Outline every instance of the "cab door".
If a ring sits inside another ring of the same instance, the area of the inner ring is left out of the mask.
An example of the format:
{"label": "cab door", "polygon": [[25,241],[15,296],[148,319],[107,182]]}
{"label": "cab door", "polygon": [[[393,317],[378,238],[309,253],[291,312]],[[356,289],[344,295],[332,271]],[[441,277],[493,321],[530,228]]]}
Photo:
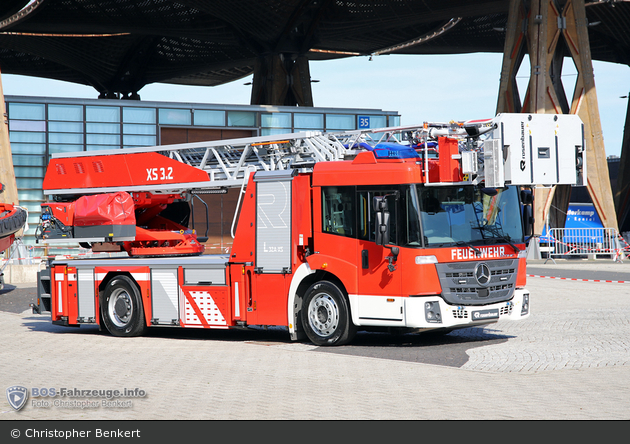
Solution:
{"label": "cab door", "polygon": [[401,296],[402,270],[397,260],[392,262],[391,270],[389,258],[392,254],[391,249],[381,245],[377,245],[375,241],[376,223],[376,213],[373,206],[373,197],[378,196],[386,196],[389,210],[390,241],[388,245],[394,246],[398,244],[397,231],[399,215],[397,194],[396,189],[380,187],[369,189],[359,189],[357,193],[358,223],[358,256],[357,261],[359,265],[358,288],[358,316],[363,325],[377,325],[382,322],[403,321],[403,301]]}

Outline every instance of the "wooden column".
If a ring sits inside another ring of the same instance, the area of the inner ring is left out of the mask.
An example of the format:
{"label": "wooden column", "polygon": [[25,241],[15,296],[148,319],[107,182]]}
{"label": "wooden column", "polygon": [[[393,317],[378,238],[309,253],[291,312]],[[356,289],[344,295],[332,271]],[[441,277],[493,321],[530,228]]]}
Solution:
{"label": "wooden column", "polygon": [[298,56],[295,61],[291,73],[291,90],[295,99],[295,105],[300,106],[306,106],[313,107],[313,99],[310,74],[309,59],[305,56]]}
{"label": "wooden column", "polygon": [[516,113],[521,112],[521,101],[516,81],[516,75],[523,61],[525,50],[526,35],[524,27],[527,22],[528,11],[526,11],[525,6],[522,1],[511,0],[508,17],[500,82],[499,95],[497,103],[497,113]]}
{"label": "wooden column", "polygon": [[578,76],[575,90],[571,104],[571,113],[579,115],[585,126],[585,138],[588,185],[589,194],[605,228],[613,228],[618,230],[618,226],[612,193],[599,113],[590,48],[588,37],[588,25],[584,5],[584,0],[569,0],[564,9],[566,24],[565,37],[568,41],[569,48],[578,71]]}
{"label": "wooden column", "polygon": [[4,184],[5,190],[0,196],[0,200],[5,203],[10,203],[15,205],[19,205],[17,187],[10,146],[7,109],[5,104],[0,71],[0,183]]}
{"label": "wooden column", "polygon": [[[588,190],[596,210],[605,228],[618,228],[609,177],[596,94],[584,4],[584,0],[511,0],[505,42],[501,80],[496,113],[505,112],[542,113],[561,114],[565,113],[578,114],[584,123]],[[567,186],[556,186],[549,188],[537,187],[535,191],[535,234],[541,234],[545,222],[549,220],[556,227],[563,227],[568,207],[571,188]],[[561,74],[564,48],[568,48],[578,72],[576,88],[569,104],[561,82]],[[529,56],[531,68],[528,89],[521,104],[517,93],[515,78],[526,52]]]}
{"label": "wooden column", "polygon": [[280,54],[268,54],[257,59],[254,69],[254,73],[251,100],[251,105],[299,106],[313,106],[313,100],[311,88],[308,60],[305,56],[299,56]]}

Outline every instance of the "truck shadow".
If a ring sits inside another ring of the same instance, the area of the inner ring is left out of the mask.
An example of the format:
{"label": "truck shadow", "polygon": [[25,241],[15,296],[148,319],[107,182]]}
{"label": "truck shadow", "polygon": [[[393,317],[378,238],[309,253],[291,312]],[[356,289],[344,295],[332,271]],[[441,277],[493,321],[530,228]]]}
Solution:
{"label": "truck shadow", "polygon": [[84,325],[80,327],[72,327],[56,325],[52,324],[50,315],[43,315],[34,314],[23,317],[23,325],[31,331],[52,333],[59,334],[80,334],[84,335],[95,334],[101,334],[99,333],[107,334],[107,332],[100,332],[98,325]]}
{"label": "truck shadow", "polygon": [[[430,332],[418,333],[396,334],[385,332],[358,332],[354,340],[348,345],[332,347],[313,347],[310,351],[327,353],[447,366],[459,368],[469,360],[468,350],[480,347],[495,345],[507,342],[512,336],[490,326],[481,326],[456,330],[449,333]],[[290,339],[286,328],[278,327],[223,330],[188,329],[164,327],[151,327],[143,337],[190,341],[209,340],[246,343],[254,345],[277,346],[293,343]],[[109,336],[113,340],[124,341],[124,338],[117,338],[95,325],[84,325],[79,328],[53,325],[47,315],[32,315],[24,318],[23,323],[29,330],[56,334]],[[310,344],[307,339],[302,344]]]}
{"label": "truck shadow", "polygon": [[316,351],[337,354],[375,358],[446,366],[458,368],[463,366],[469,359],[468,350],[475,348],[500,344],[506,342],[513,336],[505,335],[499,330],[493,330],[487,327],[474,327],[453,331],[449,333],[426,333],[395,334],[366,332],[359,332],[351,344],[339,347],[319,347]]}

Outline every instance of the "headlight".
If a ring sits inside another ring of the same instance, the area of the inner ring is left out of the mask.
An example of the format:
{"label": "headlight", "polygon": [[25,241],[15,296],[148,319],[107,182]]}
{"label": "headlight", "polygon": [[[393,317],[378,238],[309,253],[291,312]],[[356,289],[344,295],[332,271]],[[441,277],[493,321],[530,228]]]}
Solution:
{"label": "headlight", "polygon": [[439,302],[435,301],[426,301],[425,304],[425,318],[428,323],[442,323],[441,316],[441,312]]}
{"label": "headlight", "polygon": [[430,256],[416,256],[415,259],[415,264],[437,264],[438,262],[437,257],[433,255],[428,255]]}
{"label": "headlight", "polygon": [[523,294],[521,316],[527,315],[529,312],[529,294],[525,293],[527,294]]}

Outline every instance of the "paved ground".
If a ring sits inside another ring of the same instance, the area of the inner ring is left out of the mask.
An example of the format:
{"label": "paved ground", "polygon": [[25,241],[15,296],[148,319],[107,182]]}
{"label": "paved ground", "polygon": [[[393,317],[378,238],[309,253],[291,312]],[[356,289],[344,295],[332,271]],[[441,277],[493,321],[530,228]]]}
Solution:
{"label": "paved ground", "polygon": [[[94,328],[73,329],[50,325],[50,318],[22,310],[31,290],[26,285],[0,292],[0,376],[4,388],[14,385],[36,388],[118,390],[138,388],[147,392],[143,398],[118,398],[127,405],[102,406],[102,397],[92,398],[99,407],[80,408],[70,403],[90,398],[31,398],[24,409],[15,413],[6,400],[0,399],[0,420],[53,419],[332,419],[465,419],[630,419],[630,284],[576,281],[529,277],[528,287],[532,294],[532,316],[523,322],[501,322],[482,328],[459,330],[441,338],[409,335],[360,334],[351,346],[324,349],[305,343],[291,343],[285,331],[275,330],[251,332],[156,329],[141,338],[115,338]],[[609,273],[630,282],[630,261],[559,261],[555,264],[532,260],[528,274],[566,277],[571,272],[583,279],[596,280]],[[63,402],[66,406],[35,407],[33,401]]]}

